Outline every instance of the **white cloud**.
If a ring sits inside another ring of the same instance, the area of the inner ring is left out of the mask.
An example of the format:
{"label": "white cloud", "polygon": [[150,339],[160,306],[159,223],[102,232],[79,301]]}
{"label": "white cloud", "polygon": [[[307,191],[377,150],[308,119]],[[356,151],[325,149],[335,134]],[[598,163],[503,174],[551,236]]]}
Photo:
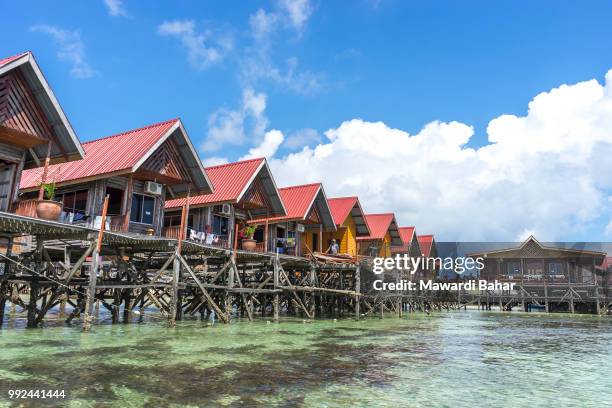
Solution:
{"label": "white cloud", "polygon": [[278,130],[273,129],[265,133],[264,138],[260,144],[254,147],[250,148],[247,154],[238,160],[244,160],[252,158],[265,157],[269,158],[273,156],[277,151],[280,146],[284,141],[284,137],[282,133]]}
{"label": "white cloud", "polygon": [[195,68],[202,69],[219,62],[232,50],[233,46],[232,38],[227,35],[223,34],[214,35],[212,31],[208,30],[198,33],[195,28],[195,22],[192,20],[176,20],[172,21],[164,21],[158,28],[158,34],[164,36],[170,36],[179,39],[188,52],[188,61]]}
{"label": "white cloud", "polygon": [[108,11],[109,15],[113,16],[114,17],[126,17],[128,16],[127,12],[124,7],[123,2],[122,0],[104,0],[104,3]]}
{"label": "white cloud", "polygon": [[306,28],[308,20],[312,14],[313,8],[308,0],[278,0],[275,11],[266,11],[263,7],[259,9],[249,17],[250,32],[255,41],[254,46],[246,51],[240,62],[240,75],[246,86],[256,86],[262,81],[274,83],[283,89],[287,89],[301,94],[308,95],[320,92],[323,87],[323,75],[306,70],[299,69],[299,63],[298,58],[294,56],[284,59],[285,64],[278,64],[273,56],[273,42],[274,34],[291,32],[296,33],[299,39]]}
{"label": "white cloud", "polygon": [[286,139],[284,143],[284,147],[292,150],[300,148],[300,149],[306,146],[321,142],[322,140],[321,136],[315,129],[309,128],[304,128],[306,129],[301,129],[289,135]]}
{"label": "white cloud", "polygon": [[308,20],[312,13],[312,6],[308,0],[280,0],[279,3],[280,8],[285,14],[289,23],[296,31],[301,32],[304,28]]}
{"label": "white cloud", "polygon": [[491,121],[488,128],[488,144],[474,149],[467,145],[474,133],[470,126],[457,122],[431,122],[414,135],[379,122],[368,122],[358,119],[343,122],[340,126],[325,132],[325,142],[270,161],[279,185],[323,181],[329,196],[358,194],[367,212],[394,211],[401,225],[416,225],[421,233],[433,232],[442,240],[479,240],[486,239],[511,240],[531,232],[540,240],[568,239],[581,233],[604,228],[596,223],[612,216],[612,205],[608,199],[612,185],[612,91],[612,70],[607,74],[605,86],[594,80],[560,87],[537,96],[530,102],[527,116],[503,115]]}
{"label": "white cloud", "polygon": [[78,31],[70,31],[55,26],[45,25],[38,25],[30,27],[30,32],[41,32],[50,36],[59,48],[57,52],[57,57],[61,60],[70,62],[73,65],[70,72],[73,77],[85,79],[94,76],[95,72],[88,63],[85,58],[85,47]]}
{"label": "white cloud", "polygon": [[204,166],[207,167],[220,165],[225,164],[229,162],[229,159],[225,157],[213,156],[209,156],[211,157],[207,157],[202,160]]}
{"label": "white cloud", "polygon": [[264,41],[268,39],[271,33],[275,31],[279,16],[274,13],[267,12],[263,9],[259,9],[249,17],[249,22],[251,29],[252,34],[255,39],[260,42]]}
{"label": "white cloud", "polygon": [[605,228],[605,230],[604,232],[606,236],[612,236],[612,218]]}
{"label": "white cloud", "polygon": [[266,103],[266,95],[262,93],[256,93],[251,87],[243,91],[241,106],[237,109],[233,110],[222,108],[213,113],[208,120],[208,131],[206,139],[200,148],[206,152],[216,151],[226,144],[235,145],[239,145],[244,144],[247,140],[247,135],[256,142],[260,140],[264,137],[265,130],[268,124],[268,120],[265,115]]}
{"label": "white cloud", "polygon": [[242,79],[251,86],[257,85],[260,81],[267,81],[272,82],[284,89],[290,90],[303,95],[311,95],[319,93],[324,89],[323,80],[323,75],[306,70],[298,70],[299,60],[295,57],[288,58],[286,62],[286,68],[282,69],[273,63],[271,58],[260,50],[257,54],[247,57],[243,62],[241,72]]}

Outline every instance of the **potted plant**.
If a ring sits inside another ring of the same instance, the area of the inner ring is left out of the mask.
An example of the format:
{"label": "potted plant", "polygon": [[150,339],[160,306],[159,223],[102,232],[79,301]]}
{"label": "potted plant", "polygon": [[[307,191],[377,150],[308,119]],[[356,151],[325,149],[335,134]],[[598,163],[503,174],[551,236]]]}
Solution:
{"label": "potted plant", "polygon": [[242,229],[243,239],[242,237],[241,246],[243,250],[254,251],[256,248],[256,241],[253,237],[255,232],[257,228],[257,225],[250,225]]}
{"label": "potted plant", "polygon": [[58,220],[62,210],[62,204],[53,200],[55,195],[55,182],[51,182],[47,183],[41,183],[40,186],[44,191],[44,199],[36,201],[36,213],[37,217],[42,219],[56,221]]}

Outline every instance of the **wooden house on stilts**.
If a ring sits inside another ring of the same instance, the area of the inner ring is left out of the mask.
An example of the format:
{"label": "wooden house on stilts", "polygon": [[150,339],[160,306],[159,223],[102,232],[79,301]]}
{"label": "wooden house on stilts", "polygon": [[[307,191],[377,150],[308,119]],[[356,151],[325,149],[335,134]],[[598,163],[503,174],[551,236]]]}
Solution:
{"label": "wooden house on stilts", "polygon": [[384,213],[380,214],[366,214],[365,218],[371,232],[369,236],[359,237],[357,239],[359,243],[359,254],[372,257],[391,257],[391,246],[401,246],[402,242],[395,217],[393,213]]}
{"label": "wooden house on stilts", "polygon": [[[205,168],[214,188],[214,193],[190,197],[187,225],[192,231],[188,238],[192,237],[212,245],[227,248],[240,245],[238,238],[247,222],[256,218],[286,215],[285,208],[265,157],[247,160]],[[182,206],[187,203],[187,199],[177,199],[166,202],[165,229],[165,236],[174,238],[178,236]],[[260,226],[255,233],[256,247],[257,252],[265,252],[266,241],[265,226]]]}
{"label": "wooden house on stilts", "polygon": [[300,256],[304,256],[316,252],[323,252],[327,249],[327,245],[324,241],[324,232],[337,230],[332,216],[324,190],[321,182],[303,185],[286,187],[279,189],[281,197],[287,211],[285,216],[251,221],[260,225],[264,225],[268,231],[268,251]]}
{"label": "wooden house on stilts", "polygon": [[[64,164],[54,164],[48,167],[46,179],[56,184],[56,200],[62,203],[64,217],[61,221],[73,224],[80,224],[98,228],[105,196],[109,196],[107,225],[112,231],[161,235],[164,216],[164,204],[166,199],[191,194],[208,193],[213,190],[198,156],[180,120],[174,119],[167,121],[87,142],[83,144],[85,152],[84,158]],[[43,173],[42,169],[31,169],[23,172],[20,184],[20,197],[14,208],[17,214],[33,217],[38,187]]]}
{"label": "wooden house on stilts", "polygon": [[327,199],[337,230],[324,233],[324,242],[328,246],[332,239],[335,239],[339,247],[339,253],[354,257],[359,254],[357,237],[365,237],[370,235],[370,230],[365,219],[365,215],[361,207],[358,197],[355,196],[351,197],[341,197]]}
{"label": "wooden house on stilts", "polygon": [[19,184],[24,170],[43,167],[47,163],[63,163],[84,158],[84,151],[68,120],[39,67],[32,53],[28,52],[0,60],[0,211],[9,212],[13,211],[18,200]]}

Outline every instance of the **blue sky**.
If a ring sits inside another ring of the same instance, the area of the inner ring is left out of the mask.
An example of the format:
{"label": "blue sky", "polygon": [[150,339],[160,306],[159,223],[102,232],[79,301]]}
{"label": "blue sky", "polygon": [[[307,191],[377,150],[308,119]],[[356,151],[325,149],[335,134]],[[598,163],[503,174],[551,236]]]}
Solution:
{"label": "blue sky", "polygon": [[[475,128],[466,145],[475,148],[486,146],[488,122],[505,113],[524,117],[534,96],[559,86],[594,79],[603,84],[606,72],[612,67],[610,43],[612,36],[612,2],[603,1],[509,1],[422,1],[370,0],[347,2],[300,1],[238,2],[229,7],[227,2],[176,1],[172,2],[98,1],[13,2],[1,0],[2,13],[9,16],[0,27],[0,55],[7,56],[26,50],[32,50],[82,141],[179,116],[205,159],[212,156],[231,161],[247,155],[249,149],[257,146],[271,128],[282,132],[284,142],[273,150],[277,158],[326,141],[324,132],[352,119],[375,122],[415,135],[431,121],[456,121]],[[602,194],[599,212],[588,220],[594,224],[580,233],[547,233],[546,239],[593,237],[602,239],[607,235],[595,225],[608,223],[610,203],[605,204],[609,187],[598,185]],[[399,222],[409,224],[421,214],[419,208],[407,206],[396,210],[409,220]],[[214,127],[222,134],[212,148],[206,146]],[[245,133],[241,139],[226,136],[237,129]],[[515,239],[515,230],[499,235],[501,239]],[[349,190],[330,186],[331,193],[343,194]],[[382,205],[372,200],[372,210],[383,210]],[[424,221],[427,228],[439,227],[435,222]],[[449,231],[449,239],[458,239],[457,233]]]}

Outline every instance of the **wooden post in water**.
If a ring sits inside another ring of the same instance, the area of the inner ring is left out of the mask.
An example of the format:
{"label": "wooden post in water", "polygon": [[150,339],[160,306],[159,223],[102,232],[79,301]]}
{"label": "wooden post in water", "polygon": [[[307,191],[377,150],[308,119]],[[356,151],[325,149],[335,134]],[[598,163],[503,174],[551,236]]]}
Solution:
{"label": "wooden post in water", "polygon": [[279,288],[279,273],[278,260],[278,256],[273,260],[273,277],[274,287],[275,291],[273,295],[273,311],[274,321],[279,321],[279,294],[277,291]]}
{"label": "wooden post in water", "polygon": [[184,238],[186,217],[186,205],[182,205],[181,222],[175,254],[173,261],[173,275],[171,291],[171,297],[168,318],[168,327],[176,327],[177,308],[181,307],[178,303],[178,284],[180,277],[180,271],[181,267],[180,256],[182,248],[182,242]]}
{"label": "wooden post in water", "polygon": [[102,210],[101,222],[97,240],[96,246],[92,255],[92,265],[89,276],[89,282],[86,299],[85,308],[85,313],[83,317],[83,330],[87,332],[91,327],[91,322],[93,319],[93,312],[96,287],[97,274],[99,266],[99,257],[101,249],[106,222],[106,218],[109,200],[109,196],[108,193],[105,197]]}
{"label": "wooden post in water", "polygon": [[355,272],[355,293],[356,291],[355,300],[355,319],[358,320],[360,319],[360,293],[361,287],[360,270],[360,266],[358,263]]}
{"label": "wooden post in water", "polygon": [[[310,303],[310,311],[311,319],[314,319],[316,315],[316,293],[314,292],[310,294],[310,299],[309,297]],[[311,261],[310,266],[310,285],[314,287],[317,286],[316,283],[316,269],[313,263]]]}

